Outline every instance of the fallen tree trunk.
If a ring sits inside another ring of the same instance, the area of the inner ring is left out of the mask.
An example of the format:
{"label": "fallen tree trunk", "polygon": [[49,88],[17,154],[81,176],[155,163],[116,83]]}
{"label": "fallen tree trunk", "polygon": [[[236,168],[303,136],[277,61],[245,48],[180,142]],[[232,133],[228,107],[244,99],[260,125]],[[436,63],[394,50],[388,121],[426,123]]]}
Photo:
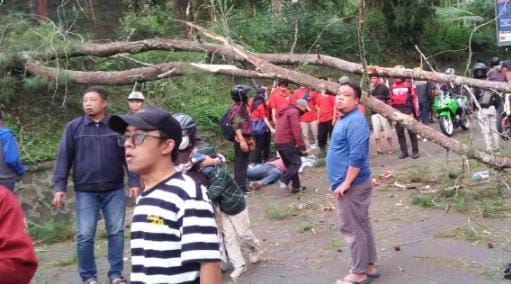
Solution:
{"label": "fallen tree trunk", "polygon": [[[245,61],[245,59],[227,47],[222,45],[186,40],[173,40],[157,38],[131,42],[91,43],[85,43],[72,49],[69,53],[60,55],[69,57],[90,55],[91,56],[106,57],[122,53],[127,53],[134,54],[152,50],[197,52],[208,53],[214,55],[219,55],[239,61]],[[443,83],[452,83],[456,85],[465,85],[473,87],[488,88],[504,92],[511,92],[511,85],[501,82],[495,82],[454,75],[449,75],[436,72],[408,69],[400,69],[370,65],[367,69],[368,75],[375,75],[388,78],[399,77],[432,81]],[[253,55],[274,64],[281,65],[313,64],[332,68],[350,73],[359,74],[363,74],[363,68],[361,64],[355,63],[330,56],[321,54],[300,54],[278,53],[273,54],[261,53],[254,53]]]}
{"label": "fallen tree trunk", "polygon": [[132,84],[136,82],[152,81],[170,77],[179,76],[196,73],[203,73],[217,75],[227,75],[237,77],[269,79],[275,78],[274,76],[249,70],[243,70],[231,65],[214,65],[180,62],[170,62],[158,64],[152,66],[136,68],[122,71],[79,71],[60,69],[52,67],[48,67],[36,62],[32,61],[26,64],[26,71],[32,74],[52,79],[58,79],[60,78],[69,79],[76,83],[83,84],[120,85]]}
{"label": "fallen tree trunk", "polygon": [[[434,129],[419,122],[412,117],[404,114],[376,99],[365,95],[362,99],[362,104],[383,115],[390,120],[401,124],[408,129],[455,153],[474,159],[491,166],[495,168],[511,168],[511,158],[497,157],[471,148],[452,138],[448,137]],[[303,85],[318,89],[323,85],[331,92],[336,93],[340,85],[332,82],[326,82],[309,75],[283,68],[275,65],[247,51],[241,46],[236,44],[221,36],[214,34],[207,30],[201,27],[191,23],[186,23],[211,39],[221,42],[239,56],[252,64],[259,70],[265,73],[274,74],[278,77],[288,80],[297,84]]]}

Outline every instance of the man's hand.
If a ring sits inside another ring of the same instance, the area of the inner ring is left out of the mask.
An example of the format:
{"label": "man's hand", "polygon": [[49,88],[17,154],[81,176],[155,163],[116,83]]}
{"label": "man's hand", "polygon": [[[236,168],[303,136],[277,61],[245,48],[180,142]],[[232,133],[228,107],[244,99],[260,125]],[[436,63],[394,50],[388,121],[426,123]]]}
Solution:
{"label": "man's hand", "polygon": [[65,201],[66,197],[66,192],[55,192],[53,201],[52,202],[53,206],[59,210]]}
{"label": "man's hand", "polygon": [[334,190],[333,195],[334,199],[338,199],[343,197],[346,192],[348,191],[351,186],[352,185],[345,182],[343,182]]}
{"label": "man's hand", "polygon": [[140,187],[131,187],[130,189],[129,187],[129,192],[128,196],[131,198],[135,199],[139,196],[141,191]]}
{"label": "man's hand", "polygon": [[249,147],[246,141],[244,139],[239,142],[240,146],[242,152],[247,152],[249,151]]}

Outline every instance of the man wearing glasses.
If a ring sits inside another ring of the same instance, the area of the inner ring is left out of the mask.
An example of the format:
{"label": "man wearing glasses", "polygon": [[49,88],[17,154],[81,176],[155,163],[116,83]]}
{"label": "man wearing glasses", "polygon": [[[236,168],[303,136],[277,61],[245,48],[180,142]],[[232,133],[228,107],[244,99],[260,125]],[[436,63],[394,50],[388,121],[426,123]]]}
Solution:
{"label": "man wearing glasses", "polygon": [[208,283],[215,284],[221,282],[219,245],[213,209],[205,188],[194,181],[191,177],[176,171],[174,163],[178,155],[178,148],[182,139],[182,131],[179,122],[169,113],[159,108],[151,107],[129,115],[113,116],[108,125],[117,132],[122,133],[120,144],[124,146],[127,165],[129,170],[140,175],[144,183],[144,190],[138,200],[133,213],[133,221],[131,225],[131,241],[132,267],[130,280],[132,284],[145,283]]}
{"label": "man wearing glasses", "polygon": [[368,159],[370,134],[368,125],[365,118],[358,109],[361,96],[361,90],[359,84],[353,81],[342,82],[336,97],[336,108],[341,112],[342,117],[333,130],[330,146],[327,156],[327,168],[330,187],[337,204],[338,217],[341,225],[340,231],[350,246],[352,265],[349,273],[343,279],[336,282],[338,284],[358,283],[365,284],[380,276],[375,267],[376,253],[373,234],[369,218],[368,208],[371,202],[372,191],[371,172]]}
{"label": "man wearing glasses", "polygon": [[[108,277],[110,283],[127,283],[122,276],[123,266],[124,236],[124,227],[126,196],[124,188],[124,171],[126,167],[124,149],[117,144],[119,135],[108,127],[109,117],[106,113],[108,94],[103,88],[91,87],[84,92],[82,102],[85,115],[73,120],[66,125],[62,137],[53,177],[55,191],[53,204],[57,209],[62,206],[66,198],[67,181],[71,167],[73,167],[73,179],[76,202],[78,270],[83,283],[98,283],[96,266],[94,254],[94,240],[100,209],[105,219],[105,224],[108,235],[108,258],[110,265]],[[128,172],[129,182],[129,197],[137,197],[140,190],[138,177]]]}

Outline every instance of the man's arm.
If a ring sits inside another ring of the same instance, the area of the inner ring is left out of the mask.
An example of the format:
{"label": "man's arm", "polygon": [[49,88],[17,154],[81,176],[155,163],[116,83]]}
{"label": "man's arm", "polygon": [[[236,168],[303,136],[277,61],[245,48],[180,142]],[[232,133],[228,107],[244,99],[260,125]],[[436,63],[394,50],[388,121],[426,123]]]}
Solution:
{"label": "man's arm", "polygon": [[12,132],[8,131],[2,136],[3,148],[3,154],[4,160],[9,167],[11,167],[18,176],[22,176],[25,171],[25,167],[20,163],[19,158],[19,153],[15,138]]}
{"label": "man's arm", "polygon": [[306,150],[304,141],[302,135],[301,128],[299,122],[299,118],[298,111],[289,111],[289,115],[288,117],[291,127],[291,131],[296,144],[297,144],[300,150],[302,151]]}
{"label": "man's arm", "polygon": [[200,263],[200,283],[203,284],[220,284],[222,279],[221,278],[221,273],[220,264],[219,262],[205,261]]}
{"label": "man's arm", "polygon": [[70,169],[73,163],[75,152],[75,147],[73,139],[73,135],[70,123],[65,128],[60,143],[59,150],[55,166],[53,177],[54,186],[56,192],[66,192],[67,185],[67,181]]}

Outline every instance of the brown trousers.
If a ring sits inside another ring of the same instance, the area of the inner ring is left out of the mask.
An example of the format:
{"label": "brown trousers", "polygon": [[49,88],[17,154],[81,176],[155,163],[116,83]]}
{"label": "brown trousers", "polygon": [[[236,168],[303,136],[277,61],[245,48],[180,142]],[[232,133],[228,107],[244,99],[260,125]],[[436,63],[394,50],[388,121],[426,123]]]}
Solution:
{"label": "brown trousers", "polygon": [[369,264],[375,263],[377,257],[373,234],[369,218],[369,212],[368,212],[373,190],[372,186],[371,177],[364,182],[356,185],[352,185],[342,198],[337,199],[337,211],[339,219],[341,233],[350,247],[352,262],[351,272],[362,274],[367,273]]}

